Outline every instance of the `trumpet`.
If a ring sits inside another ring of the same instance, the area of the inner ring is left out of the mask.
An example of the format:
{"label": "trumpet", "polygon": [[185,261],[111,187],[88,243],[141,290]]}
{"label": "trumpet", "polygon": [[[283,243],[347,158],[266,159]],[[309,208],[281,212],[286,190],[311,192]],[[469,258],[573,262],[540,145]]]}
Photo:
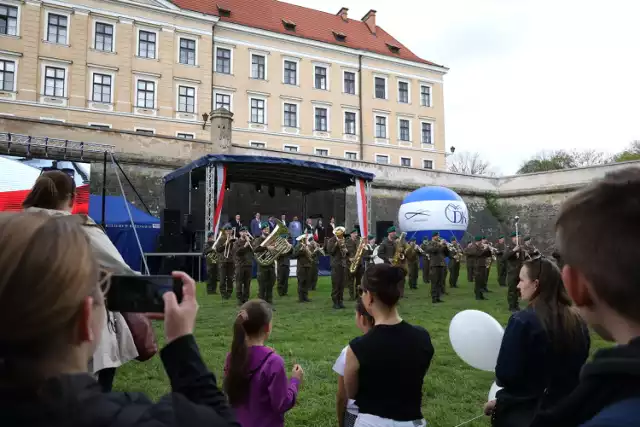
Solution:
{"label": "trumpet", "polygon": [[224,258],[229,258],[233,244],[234,241],[237,240],[235,233],[235,229],[234,227],[232,237],[226,239],[225,243],[224,254]]}
{"label": "trumpet", "polygon": [[343,237],[337,237],[337,240],[339,248],[341,252],[342,257],[345,258],[347,255],[348,251],[346,247],[345,238]]}

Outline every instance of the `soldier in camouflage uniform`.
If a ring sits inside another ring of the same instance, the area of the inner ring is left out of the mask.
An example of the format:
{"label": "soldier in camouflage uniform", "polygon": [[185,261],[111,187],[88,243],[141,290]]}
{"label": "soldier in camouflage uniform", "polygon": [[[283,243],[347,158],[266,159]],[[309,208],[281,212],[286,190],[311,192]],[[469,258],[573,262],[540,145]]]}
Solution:
{"label": "soldier in camouflage uniform", "polygon": [[374,265],[373,256],[374,251],[376,247],[375,241],[376,237],[373,235],[368,235],[368,243],[365,248],[363,256],[364,264],[364,271],[372,265]]}
{"label": "soldier in camouflage uniform", "polygon": [[346,280],[346,286],[349,292],[350,300],[354,301],[358,294],[358,290],[361,284],[362,274],[362,261],[353,274],[349,271],[351,263],[355,256],[362,239],[358,235],[358,230],[354,228],[351,232],[350,237],[345,241],[348,257],[347,266],[348,268]]}
{"label": "soldier in camouflage uniform", "polygon": [[410,239],[409,246],[405,253],[406,260],[408,269],[408,277],[409,285],[410,289],[416,289],[418,288],[417,284],[419,271],[419,254],[416,241],[418,240],[415,237]]}
{"label": "soldier in camouflage uniform", "polygon": [[222,228],[227,238],[220,239],[220,240],[215,248],[218,254],[218,263],[220,286],[220,293],[223,299],[227,300],[230,299],[233,292],[234,268],[234,260],[233,247],[234,243],[233,238],[233,228],[228,224]]}
{"label": "soldier in camouflage uniform", "polygon": [[467,274],[467,278],[469,283],[474,283],[474,279],[476,260],[475,256],[473,254],[475,253],[474,244],[473,242],[469,242],[463,252],[465,256],[466,262]]}
{"label": "soldier in camouflage uniform", "polygon": [[306,234],[303,234],[296,239],[297,243],[293,251],[292,258],[297,260],[296,270],[298,286],[298,299],[300,303],[304,303],[312,301],[308,298],[308,294],[311,284],[310,284],[312,269],[312,264],[316,262],[315,257],[307,242]]}
{"label": "soldier in camouflage uniform", "polygon": [[510,311],[514,312],[519,310],[519,291],[517,287],[519,282],[519,275],[525,257],[525,253],[521,246],[518,245],[516,234],[514,231],[511,235],[512,243],[505,246],[505,251],[503,257],[506,263],[507,268],[508,304]]}
{"label": "soldier in camouflage uniform", "polygon": [[[348,265],[346,249],[344,253],[338,238],[335,234],[329,240],[327,244],[327,252],[331,257],[331,272],[332,290],[331,295],[334,309],[344,309],[345,307],[343,301],[345,283],[348,271]],[[344,227],[335,227],[335,232],[344,233]],[[345,237],[340,238],[345,240]]]}
{"label": "soldier in camouflage uniform", "polygon": [[487,272],[487,259],[491,260],[491,250],[482,243],[482,236],[475,236],[475,244],[466,250],[468,254],[474,257],[476,261],[474,271],[474,291],[476,300],[485,300],[486,298],[484,294],[486,288]]}
{"label": "soldier in camouflage uniform", "polygon": [[395,254],[395,250],[396,230],[395,226],[392,226],[387,229],[388,236],[383,240],[379,246],[378,251],[378,257],[382,259],[384,263],[391,264],[391,260]]}
{"label": "soldier in camouflage uniform", "polygon": [[453,235],[451,238],[451,244],[455,251],[455,252],[450,254],[449,263],[449,284],[451,288],[458,288],[457,284],[459,276],[461,260],[462,253],[462,249],[458,243],[456,238]]}
{"label": "soldier in camouflage uniform", "polygon": [[432,235],[432,239],[427,246],[427,252],[431,258],[430,266],[431,272],[431,294],[433,303],[439,303],[443,302],[440,297],[444,292],[444,270],[446,269],[445,258],[450,255],[448,248],[444,241],[440,241],[439,232],[434,232]]}
{"label": "soldier in camouflage uniform", "polygon": [[506,262],[504,259],[505,245],[505,241],[504,236],[500,236],[497,243],[495,247],[497,249],[496,256],[497,260],[496,261],[497,265],[498,277],[498,282],[500,287],[506,287],[506,275],[507,271],[506,266]]}
{"label": "soldier in camouflage uniform", "polygon": [[429,241],[427,236],[425,236],[421,245],[419,246],[424,254],[423,257],[423,266],[422,270],[423,276],[423,283],[426,284],[430,283],[430,256],[427,251],[427,248]]}
{"label": "soldier in camouflage uniform", "polygon": [[213,247],[215,239],[215,232],[209,232],[207,236],[207,241],[203,253],[206,261],[207,271],[207,294],[217,294],[218,274],[217,262],[215,249]]}
{"label": "soldier in camouflage uniform", "polygon": [[[258,296],[261,299],[272,305],[273,303],[273,290],[276,281],[275,268],[274,262],[271,264],[265,266],[258,264],[258,271],[257,278],[259,287]],[[262,242],[270,235],[270,226],[268,222],[263,222],[261,225],[262,235],[252,240],[253,253],[258,254],[263,252],[275,250],[275,246],[273,243],[267,247],[261,246]]]}
{"label": "soldier in camouflage uniform", "polygon": [[249,232],[246,226],[242,226],[240,229],[240,238],[235,242],[233,251],[235,260],[235,278],[236,296],[238,304],[241,305],[248,301],[250,297],[250,289],[252,277],[253,252],[251,248],[251,243],[249,239]]}
{"label": "soldier in camouflage uniform", "polygon": [[[282,297],[288,295],[290,268],[290,267],[291,252],[281,254],[276,260],[277,266],[277,287],[278,295]],[[288,240],[288,235],[282,235],[281,237]]]}

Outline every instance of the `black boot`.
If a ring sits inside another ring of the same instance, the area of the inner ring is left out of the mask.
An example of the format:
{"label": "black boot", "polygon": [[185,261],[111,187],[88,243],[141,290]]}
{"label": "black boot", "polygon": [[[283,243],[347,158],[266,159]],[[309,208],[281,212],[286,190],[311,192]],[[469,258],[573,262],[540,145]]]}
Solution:
{"label": "black boot", "polygon": [[487,300],[487,298],[482,294],[478,294],[480,295],[476,295],[476,300]]}

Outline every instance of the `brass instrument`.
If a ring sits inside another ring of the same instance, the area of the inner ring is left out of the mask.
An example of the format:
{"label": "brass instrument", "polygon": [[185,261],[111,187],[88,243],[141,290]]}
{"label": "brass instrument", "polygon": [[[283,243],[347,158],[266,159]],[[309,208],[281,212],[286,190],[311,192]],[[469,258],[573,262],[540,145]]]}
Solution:
{"label": "brass instrument", "polygon": [[405,258],[404,252],[406,248],[406,232],[402,232],[397,240],[395,244],[395,251],[393,256],[391,260],[391,265],[398,266],[402,265]]}
{"label": "brass instrument", "polygon": [[310,249],[309,247],[309,243],[308,239],[307,234],[305,234],[300,241],[300,245],[302,245],[301,251],[302,250],[303,250],[305,254],[305,255],[311,262],[313,259],[313,254]]}
{"label": "brass instrument", "polygon": [[343,258],[346,258],[348,251],[346,247],[346,244],[345,239],[343,236],[341,237],[337,235],[336,234],[337,243],[340,251]]}
{"label": "brass instrument", "polygon": [[311,240],[311,242],[313,250],[313,254],[320,253],[320,255],[325,256],[325,254],[324,250],[315,240]]}
{"label": "brass instrument", "polygon": [[234,227],[233,232],[231,238],[226,238],[224,252],[224,258],[229,258],[234,243],[236,239],[237,241],[235,234],[235,229]]}
{"label": "brass instrument", "polygon": [[274,249],[267,249],[267,251],[257,253],[255,256],[257,263],[263,266],[269,266],[273,264],[279,256],[286,253],[291,250],[291,244],[282,236],[288,233],[288,229],[280,220],[274,219],[276,225],[274,229],[259,246],[265,248],[274,244]]}
{"label": "brass instrument", "polygon": [[354,274],[357,270],[360,265],[361,265],[362,259],[364,252],[364,250],[367,245],[367,243],[365,239],[361,239],[361,240],[360,244],[359,244],[355,255],[351,262],[349,269],[350,274]]}
{"label": "brass instrument", "polygon": [[223,231],[221,230],[218,235],[217,239],[216,239],[211,247],[211,251],[206,255],[206,259],[209,263],[214,264],[218,261],[218,255],[216,249],[217,244],[221,238],[223,234]]}

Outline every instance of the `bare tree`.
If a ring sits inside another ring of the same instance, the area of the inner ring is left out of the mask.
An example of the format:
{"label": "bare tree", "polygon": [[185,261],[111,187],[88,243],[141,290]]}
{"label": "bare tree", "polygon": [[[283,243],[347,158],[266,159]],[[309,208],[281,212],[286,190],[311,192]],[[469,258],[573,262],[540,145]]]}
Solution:
{"label": "bare tree", "polygon": [[612,156],[604,152],[592,149],[588,149],[583,151],[573,150],[569,152],[569,154],[573,160],[575,167],[582,167],[598,165],[609,163],[612,161]]}
{"label": "bare tree", "polygon": [[489,162],[481,158],[480,154],[476,152],[475,153],[467,152],[457,152],[447,159],[448,171],[458,173],[469,175],[474,175],[495,176],[496,174]]}

